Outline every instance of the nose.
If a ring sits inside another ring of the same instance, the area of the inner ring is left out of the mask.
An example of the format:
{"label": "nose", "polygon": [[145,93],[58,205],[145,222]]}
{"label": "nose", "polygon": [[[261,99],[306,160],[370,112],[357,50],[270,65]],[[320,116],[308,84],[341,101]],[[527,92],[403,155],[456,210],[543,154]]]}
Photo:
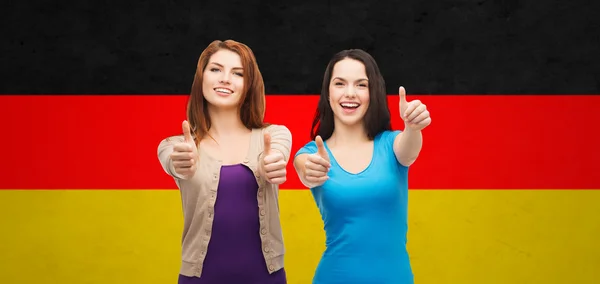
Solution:
{"label": "nose", "polygon": [[348,97],[352,97],[351,98],[355,96],[356,96],[356,90],[351,86],[350,85],[346,91],[346,94],[344,94]]}
{"label": "nose", "polygon": [[227,72],[223,72],[220,74],[222,74],[219,80],[219,83],[225,84],[229,84],[230,82],[230,74]]}

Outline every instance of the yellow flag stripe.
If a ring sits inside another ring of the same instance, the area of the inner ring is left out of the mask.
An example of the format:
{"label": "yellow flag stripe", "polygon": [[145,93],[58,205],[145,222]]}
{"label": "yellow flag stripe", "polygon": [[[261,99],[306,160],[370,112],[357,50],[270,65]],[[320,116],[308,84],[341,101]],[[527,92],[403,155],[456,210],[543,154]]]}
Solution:
{"label": "yellow flag stripe", "polygon": [[[600,241],[600,219],[598,208],[600,201],[600,191],[550,190],[429,190],[410,192],[409,225],[409,250],[417,283],[503,284],[508,283],[595,283],[600,277]],[[5,190],[0,192],[0,215],[3,232],[0,237],[0,283],[25,283],[24,278],[34,277],[38,283],[96,283],[100,284],[141,283],[175,283],[178,274],[182,217],[179,192],[171,190]],[[286,248],[286,267],[290,284],[309,284],[324,247],[323,225],[309,191],[303,190],[281,191],[280,205]]]}

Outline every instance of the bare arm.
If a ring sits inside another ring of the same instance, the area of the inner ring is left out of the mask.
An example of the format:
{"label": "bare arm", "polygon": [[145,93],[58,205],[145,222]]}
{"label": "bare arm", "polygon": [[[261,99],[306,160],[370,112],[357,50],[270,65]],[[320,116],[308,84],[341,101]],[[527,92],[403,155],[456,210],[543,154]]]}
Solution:
{"label": "bare arm", "polygon": [[415,130],[407,129],[407,130],[397,135],[394,141],[393,147],[394,153],[398,162],[404,166],[408,167],[414,163],[419,155],[422,148],[422,134],[420,130]]}
{"label": "bare arm", "polygon": [[396,137],[394,141],[393,148],[394,153],[398,162],[407,167],[413,164],[416,160],[422,148],[423,141],[422,130],[431,123],[430,115],[425,104],[418,100],[407,102],[406,97],[406,93],[403,87],[399,87],[399,93],[400,97],[399,104],[400,114],[405,124],[405,130]]}
{"label": "bare arm", "polygon": [[304,153],[306,154],[301,154],[295,157],[293,164],[296,171],[301,182],[305,187],[310,188],[311,188],[312,184],[306,180],[306,174],[305,176],[306,168],[306,162],[309,155],[309,154]]}

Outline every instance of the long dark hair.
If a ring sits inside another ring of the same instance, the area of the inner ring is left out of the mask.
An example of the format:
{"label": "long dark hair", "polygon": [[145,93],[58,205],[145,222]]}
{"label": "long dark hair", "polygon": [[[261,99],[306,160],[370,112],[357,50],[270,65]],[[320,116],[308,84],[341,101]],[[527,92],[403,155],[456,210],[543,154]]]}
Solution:
{"label": "long dark hair", "polygon": [[390,114],[387,102],[385,82],[376,62],[370,54],[360,49],[350,49],[339,52],[332,57],[326,68],[323,80],[321,93],[318,105],[313,121],[311,129],[311,139],[314,140],[317,135],[321,136],[324,141],[330,138],[335,128],[333,111],[329,103],[329,88],[334,67],[336,63],[346,58],[357,60],[364,64],[369,82],[369,106],[364,117],[364,126],[369,138],[372,139],[378,134],[386,130],[391,130],[391,125]]}

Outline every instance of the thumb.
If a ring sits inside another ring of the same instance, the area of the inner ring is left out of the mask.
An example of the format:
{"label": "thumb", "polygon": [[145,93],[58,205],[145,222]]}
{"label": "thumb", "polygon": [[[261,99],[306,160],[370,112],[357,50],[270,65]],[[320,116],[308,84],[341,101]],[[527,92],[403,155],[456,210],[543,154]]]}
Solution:
{"label": "thumb", "polygon": [[324,143],[321,137],[319,136],[318,135],[315,139],[315,144],[316,142],[318,152],[317,153],[323,158],[327,160],[328,160],[328,154],[324,146]]}
{"label": "thumb", "polygon": [[185,140],[186,143],[193,142],[193,138],[191,134],[189,122],[186,120],[184,120],[182,124],[182,127]]}
{"label": "thumb", "polygon": [[404,118],[406,114],[404,113],[406,110],[408,106],[408,103],[406,99],[406,93],[405,88],[401,86],[402,87],[399,87],[399,113],[401,118]]}
{"label": "thumb", "polygon": [[269,133],[264,133],[264,156],[266,156],[270,154],[271,150],[271,137]]}
{"label": "thumb", "polygon": [[401,106],[403,103],[404,105],[408,103],[406,99],[406,93],[405,88],[401,86],[399,89],[400,102]]}

